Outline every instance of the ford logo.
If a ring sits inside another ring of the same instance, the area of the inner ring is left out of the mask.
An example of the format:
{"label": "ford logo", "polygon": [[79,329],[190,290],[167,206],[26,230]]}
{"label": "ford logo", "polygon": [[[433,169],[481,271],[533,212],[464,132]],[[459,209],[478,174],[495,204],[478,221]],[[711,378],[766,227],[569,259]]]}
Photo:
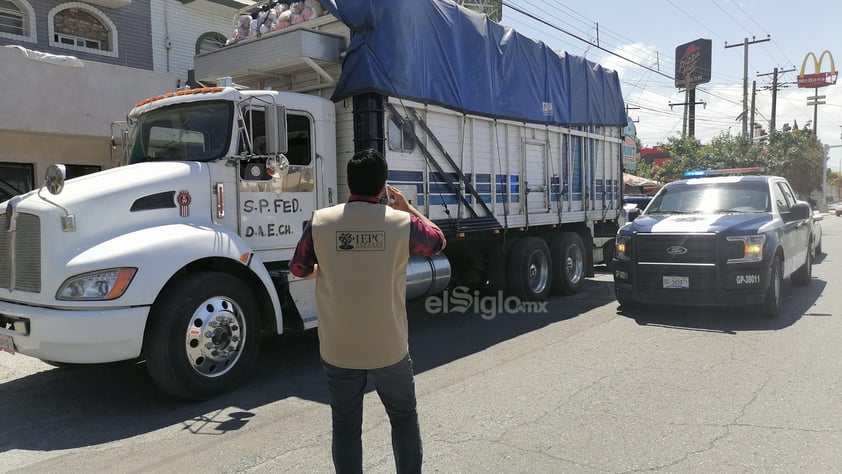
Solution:
{"label": "ford logo", "polygon": [[666,249],[666,252],[670,255],[683,255],[687,253],[688,249],[684,247],[680,246],[671,246]]}

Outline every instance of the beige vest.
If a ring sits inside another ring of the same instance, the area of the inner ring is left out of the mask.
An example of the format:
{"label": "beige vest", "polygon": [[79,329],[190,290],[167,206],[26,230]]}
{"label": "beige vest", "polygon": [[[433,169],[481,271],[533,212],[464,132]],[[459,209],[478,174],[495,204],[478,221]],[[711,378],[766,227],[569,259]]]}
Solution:
{"label": "beige vest", "polygon": [[385,367],[399,362],[408,352],[408,332],[405,302],[406,286],[406,272],[409,256],[410,214],[386,206],[364,202],[352,202],[316,211],[312,220],[312,235],[319,268],[316,283],[316,299],[318,314],[321,357],[331,365],[345,368],[366,369]]}

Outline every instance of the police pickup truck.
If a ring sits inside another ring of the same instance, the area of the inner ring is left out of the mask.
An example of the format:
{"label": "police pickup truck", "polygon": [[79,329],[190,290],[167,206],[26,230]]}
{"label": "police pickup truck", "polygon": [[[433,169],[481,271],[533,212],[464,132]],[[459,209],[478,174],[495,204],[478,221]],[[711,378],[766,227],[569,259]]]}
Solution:
{"label": "police pickup truck", "polygon": [[711,176],[712,172],[693,172],[701,176],[668,183],[657,194],[641,216],[619,229],[613,263],[615,293],[620,306],[631,307],[639,303],[686,305],[744,305],[752,307],[764,316],[775,317],[781,309],[783,281],[789,280],[798,285],[808,285],[812,276],[812,213],[809,203],[797,200],[787,179],[773,176]]}

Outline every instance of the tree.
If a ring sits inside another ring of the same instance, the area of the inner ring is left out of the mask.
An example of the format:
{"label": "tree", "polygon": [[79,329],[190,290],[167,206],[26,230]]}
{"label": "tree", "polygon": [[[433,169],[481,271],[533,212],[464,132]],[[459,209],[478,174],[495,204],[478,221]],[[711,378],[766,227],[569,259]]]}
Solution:
{"label": "tree", "polygon": [[789,132],[781,132],[773,131],[770,137],[765,156],[766,173],[786,177],[795,191],[802,195],[808,195],[814,191],[822,188],[822,174],[825,163],[824,149],[821,143],[810,130],[802,130],[794,129]]}
{"label": "tree", "polygon": [[773,131],[764,138],[763,142],[754,142],[749,137],[735,136],[725,133],[713,138],[709,144],[703,145],[692,137],[681,138],[669,137],[667,143],[657,146],[669,153],[672,158],[662,165],[657,167],[638,165],[637,175],[664,182],[683,178],[685,171],[696,169],[724,169],[763,166],[766,174],[782,176],[788,179],[795,191],[801,195],[808,195],[821,187],[822,169],[824,158],[823,146],[809,129],[800,129],[796,127],[787,131]]}

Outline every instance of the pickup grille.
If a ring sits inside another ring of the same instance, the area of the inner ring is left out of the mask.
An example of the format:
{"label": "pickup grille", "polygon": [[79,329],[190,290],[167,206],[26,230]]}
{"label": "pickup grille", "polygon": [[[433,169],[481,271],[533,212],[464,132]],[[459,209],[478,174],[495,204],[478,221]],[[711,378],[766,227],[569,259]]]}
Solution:
{"label": "pickup grille", "polygon": [[[16,234],[14,240],[14,248],[11,248],[10,240],[6,234],[0,238],[0,288],[25,291],[37,293],[41,292],[41,242],[40,219],[32,214],[21,213],[17,215]],[[12,288],[12,275],[14,271],[14,288]],[[12,263],[12,256],[14,252],[14,269]]]}
{"label": "pickup grille", "polygon": [[634,244],[637,262],[642,263],[687,264],[715,264],[718,258],[717,247],[717,237],[715,233],[685,234],[637,234],[634,239]]}

